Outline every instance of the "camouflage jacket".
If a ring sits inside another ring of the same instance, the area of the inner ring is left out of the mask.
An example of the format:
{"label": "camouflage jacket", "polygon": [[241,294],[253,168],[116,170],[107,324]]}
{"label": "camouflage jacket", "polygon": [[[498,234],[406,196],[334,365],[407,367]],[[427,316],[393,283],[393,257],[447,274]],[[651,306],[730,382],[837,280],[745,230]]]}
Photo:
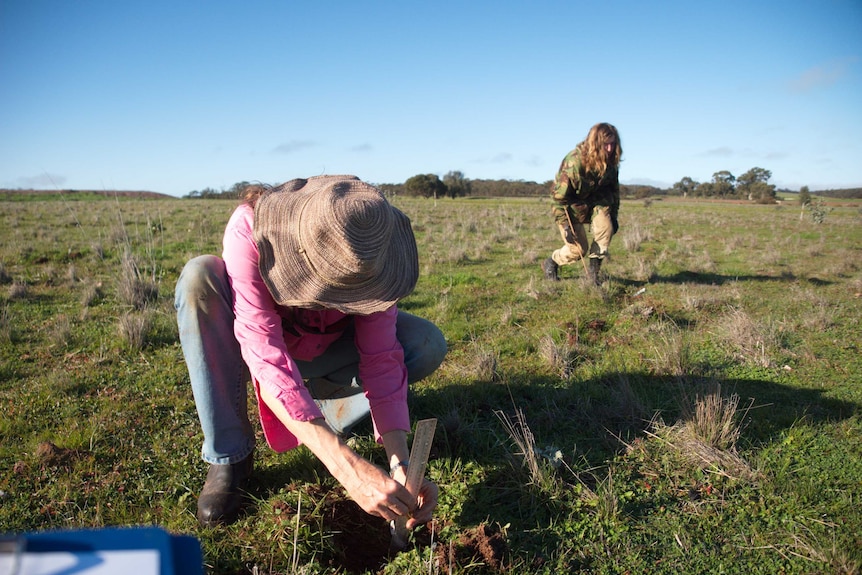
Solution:
{"label": "camouflage jacket", "polygon": [[616,167],[610,165],[602,178],[592,172],[585,172],[581,160],[581,150],[579,146],[566,155],[561,164],[552,186],[553,212],[554,219],[558,224],[567,222],[565,210],[569,209],[569,214],[573,222],[577,220],[576,214],[572,211],[571,204],[586,204],[589,215],[595,206],[606,206],[610,208],[611,216],[616,219],[618,213],[620,198],[618,171]]}

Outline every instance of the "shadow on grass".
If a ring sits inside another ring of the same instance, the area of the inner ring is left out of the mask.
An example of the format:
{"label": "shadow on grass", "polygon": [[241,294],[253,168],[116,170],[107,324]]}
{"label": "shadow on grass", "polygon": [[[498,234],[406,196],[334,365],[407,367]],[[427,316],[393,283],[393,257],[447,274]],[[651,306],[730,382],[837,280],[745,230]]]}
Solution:
{"label": "shadow on grass", "polygon": [[[574,512],[566,503],[536,497],[528,472],[521,467],[519,449],[508,434],[497,413],[506,414],[513,422],[519,409],[537,450],[544,454],[558,450],[575,473],[594,479],[636,438],[642,437],[656,415],[669,425],[681,420],[684,400],[720,391],[724,398],[733,394],[739,396],[739,413],[743,415],[741,447],[768,444],[801,419],[813,424],[849,418],[860,406],[826,397],[821,390],[801,389],[756,379],[694,379],[662,377],[638,373],[615,373],[595,380],[567,382],[523,374],[509,376],[507,383],[468,382],[437,387],[417,385],[412,391],[411,414],[414,420],[435,416],[439,421],[432,456],[475,463],[485,469],[481,482],[471,487],[460,503],[459,525],[493,524],[510,525],[520,550],[539,555],[558,546],[559,541],[549,541],[557,530],[546,528]],[[586,486],[595,491],[596,484]]]}
{"label": "shadow on grass", "polygon": [[[503,413],[513,422],[519,410],[541,459],[558,450],[577,478],[567,471],[565,480],[574,486],[579,480],[594,493],[600,491],[603,474],[629,443],[644,435],[657,413],[668,425],[682,418],[684,399],[721,390],[722,396],[738,395],[740,406],[752,406],[745,414],[742,442],[755,446],[771,442],[802,418],[813,424],[847,418],[858,410],[859,405],[826,397],[821,390],[801,389],[757,379],[709,379],[660,377],[648,374],[618,372],[597,379],[578,381],[523,373],[507,374],[506,383],[473,381],[415,384],[411,389],[411,420],[434,417],[439,421],[430,458],[452,465],[448,484],[441,484],[441,502],[454,506],[448,514],[459,528],[444,545],[461,539],[475,526],[508,527],[507,544],[521,556],[544,562],[572,536],[561,526],[590,529],[595,524],[588,515],[596,513],[579,505],[577,492],[548,495],[541,485],[535,485],[521,463],[519,450],[500,419]],[[387,561],[385,522],[348,509],[340,490],[317,492],[321,529],[334,538],[317,552],[322,562],[354,573],[378,568]],[[269,500],[285,487],[288,493],[315,485],[328,473],[307,450],[299,450],[287,457],[264,455],[265,464],[256,470],[249,489],[254,499]],[[371,433],[370,422],[364,420],[354,431],[364,437]],[[271,514],[272,509],[258,509],[250,513]],[[571,561],[589,561],[588,555]],[[342,534],[349,536],[343,542],[336,537]]]}
{"label": "shadow on grass", "polygon": [[[691,283],[709,285],[723,285],[728,283],[747,282],[796,282],[801,279],[792,274],[770,275],[725,275],[714,273],[683,270],[671,275],[662,275],[656,274],[651,277],[651,283],[670,283],[674,284]],[[832,282],[812,277],[805,279],[809,282],[818,286],[832,285]]]}

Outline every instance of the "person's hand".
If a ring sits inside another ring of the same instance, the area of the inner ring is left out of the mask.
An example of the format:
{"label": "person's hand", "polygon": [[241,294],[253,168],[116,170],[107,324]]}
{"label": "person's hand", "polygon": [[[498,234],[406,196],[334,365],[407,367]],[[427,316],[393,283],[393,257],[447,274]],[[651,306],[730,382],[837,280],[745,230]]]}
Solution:
{"label": "person's hand", "polygon": [[[407,515],[416,508],[416,503],[405,487],[393,479],[382,469],[361,458],[357,457],[353,465],[353,473],[350,481],[342,483],[348,494],[364,511],[372,515],[378,516],[390,521],[397,517]],[[436,505],[436,485],[433,492],[434,507]],[[430,491],[426,498],[430,501],[431,495]],[[420,490],[420,501],[424,495]]]}
{"label": "person's hand", "polygon": [[619,229],[619,225],[618,220],[616,214],[612,214],[614,215],[611,215],[611,222],[612,226],[613,234],[617,233]]}
{"label": "person's hand", "polygon": [[406,525],[408,529],[413,529],[418,526],[426,523],[432,519],[433,514],[438,502],[438,489],[437,485],[426,478],[421,486],[418,496],[417,506],[408,520]]}

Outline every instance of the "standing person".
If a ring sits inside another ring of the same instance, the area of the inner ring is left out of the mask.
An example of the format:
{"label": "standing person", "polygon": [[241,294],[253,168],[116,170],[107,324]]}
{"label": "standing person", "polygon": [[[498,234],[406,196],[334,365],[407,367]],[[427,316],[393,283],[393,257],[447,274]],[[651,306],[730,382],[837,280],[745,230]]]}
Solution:
{"label": "standing person", "polygon": [[[416,500],[403,486],[409,454],[406,436],[410,428],[406,386],[432,373],[445,357],[446,345],[441,331],[428,321],[398,310],[396,302],[412,291],[418,278],[418,253],[409,218],[388,203],[379,190],[353,176],[322,176],[289,181],[277,187],[249,186],[245,202],[234,211],[224,233],[223,257],[199,256],[186,263],[176,286],[175,302],[181,343],[204,436],[202,458],[210,465],[197,508],[197,519],[204,527],[233,522],[239,515],[244,488],[253,470],[254,433],[247,416],[247,379],[249,372],[256,393],[263,432],[270,447],[279,453],[305,444],[364,511],[388,520],[411,513],[408,529],[429,520],[437,502],[438,488],[426,479]],[[376,439],[384,448],[390,465],[387,471],[358,456],[343,440],[340,431],[370,411]],[[338,415],[351,411],[348,421]]]}
{"label": "standing person", "polygon": [[[585,139],[563,158],[552,187],[553,215],[565,244],[543,262],[542,267],[546,279],[559,281],[558,267],[580,261],[588,252],[589,266],[587,272],[590,279],[597,284],[601,283],[598,275],[603,259],[608,256],[608,250],[612,237],[619,229],[618,216],[620,199],[619,184],[619,167],[622,149],[618,131],[612,124],[600,123],[593,126]],[[591,224],[593,240],[589,246],[585,224]]]}

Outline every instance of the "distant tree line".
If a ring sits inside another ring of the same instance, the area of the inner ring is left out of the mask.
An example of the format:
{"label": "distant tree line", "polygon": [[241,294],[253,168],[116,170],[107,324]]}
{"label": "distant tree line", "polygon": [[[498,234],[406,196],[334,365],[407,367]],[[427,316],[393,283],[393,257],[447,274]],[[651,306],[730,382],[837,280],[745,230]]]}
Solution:
{"label": "distant tree line", "polygon": [[251,184],[246,181],[235,183],[235,184],[226,190],[218,190],[208,187],[199,191],[195,190],[183,197],[187,198],[208,199],[240,199],[245,188]]}
{"label": "distant tree line", "polygon": [[712,181],[700,183],[687,176],[674,184],[671,190],[672,194],[687,197],[699,197],[725,199],[743,199],[759,203],[776,203],[776,187],[768,182],[772,175],[771,171],[759,167],[755,167],[736,178],[731,172],[724,170],[714,173]]}
{"label": "distant tree line", "polygon": [[[430,198],[488,197],[548,197],[553,181],[541,183],[522,180],[507,180],[469,179],[460,171],[450,171],[441,178],[435,174],[418,174],[399,184],[385,183],[376,185],[387,195],[400,195]],[[772,176],[771,170],[755,167],[737,177],[725,170],[714,173],[711,182],[700,182],[686,176],[667,189],[646,185],[620,185],[621,197],[639,199],[659,196],[680,196],[690,198],[732,199],[749,201],[757,203],[776,203],[777,191],[775,185],[768,183]],[[243,181],[235,184],[228,189],[218,190],[211,188],[190,192],[185,198],[212,199],[240,199],[249,182]],[[835,198],[862,198],[862,188],[810,192],[804,186],[805,194]]]}
{"label": "distant tree line", "polygon": [[830,189],[811,192],[811,195],[825,197],[840,199],[858,199],[862,198],[862,188],[848,188],[846,189]]}
{"label": "distant tree line", "polygon": [[436,198],[447,197],[451,198],[464,197],[524,197],[545,196],[549,193],[550,182],[539,184],[533,181],[515,180],[499,180],[467,179],[461,171],[450,171],[441,180],[436,174],[422,174],[411,177],[402,184],[379,184],[380,189],[389,194]]}

